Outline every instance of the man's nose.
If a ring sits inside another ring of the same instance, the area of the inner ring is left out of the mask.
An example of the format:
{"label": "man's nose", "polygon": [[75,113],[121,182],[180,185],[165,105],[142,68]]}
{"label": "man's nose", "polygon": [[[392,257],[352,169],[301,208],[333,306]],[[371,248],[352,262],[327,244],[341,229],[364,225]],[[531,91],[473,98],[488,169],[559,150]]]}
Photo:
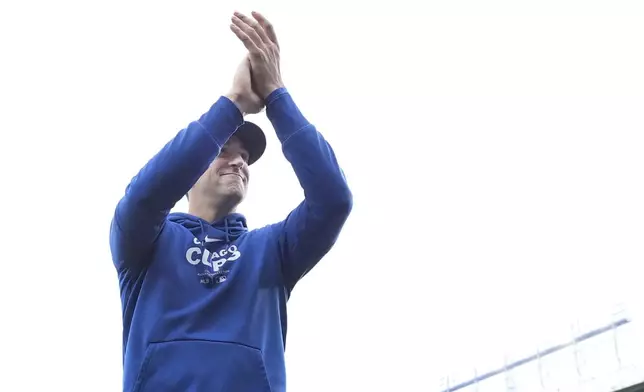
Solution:
{"label": "man's nose", "polygon": [[240,154],[236,154],[235,156],[230,159],[229,164],[232,166],[239,168],[243,167],[244,163],[244,161]]}

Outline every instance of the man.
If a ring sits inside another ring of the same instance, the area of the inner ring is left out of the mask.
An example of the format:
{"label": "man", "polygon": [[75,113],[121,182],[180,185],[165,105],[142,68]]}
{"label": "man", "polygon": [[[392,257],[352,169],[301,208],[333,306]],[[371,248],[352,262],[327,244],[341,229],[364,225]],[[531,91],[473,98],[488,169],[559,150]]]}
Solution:
{"label": "man", "polygon": [[[273,29],[267,20],[256,12],[250,17],[235,12],[231,29],[249,51],[247,57],[238,68],[231,91],[217,100],[208,112],[182,130],[151,159],[132,180],[117,206],[111,226],[110,243],[113,261],[118,272],[123,312],[124,391],[194,391],[277,392],[286,390],[284,354],[287,326],[286,303],[294,286],[333,246],[352,208],[352,196],[332,149],[319,132],[304,117],[283,85],[279,68],[279,46]],[[262,129],[242,119],[244,114],[261,112],[263,106],[305,193],[305,200],[282,221],[253,231],[248,230],[244,216],[234,211],[245,195],[249,179],[249,166],[263,154],[266,143]],[[168,212],[186,193],[189,201],[189,214]]]}

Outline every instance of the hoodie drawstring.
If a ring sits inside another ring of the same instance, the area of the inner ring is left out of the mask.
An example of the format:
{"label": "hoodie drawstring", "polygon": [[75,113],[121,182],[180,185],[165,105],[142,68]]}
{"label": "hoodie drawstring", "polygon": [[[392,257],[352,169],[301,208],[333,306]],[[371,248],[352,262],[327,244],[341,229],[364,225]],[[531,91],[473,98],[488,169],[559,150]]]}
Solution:
{"label": "hoodie drawstring", "polygon": [[200,225],[201,231],[200,235],[201,241],[205,242],[206,232],[206,230],[204,226],[202,221],[200,220],[199,219],[199,223]]}

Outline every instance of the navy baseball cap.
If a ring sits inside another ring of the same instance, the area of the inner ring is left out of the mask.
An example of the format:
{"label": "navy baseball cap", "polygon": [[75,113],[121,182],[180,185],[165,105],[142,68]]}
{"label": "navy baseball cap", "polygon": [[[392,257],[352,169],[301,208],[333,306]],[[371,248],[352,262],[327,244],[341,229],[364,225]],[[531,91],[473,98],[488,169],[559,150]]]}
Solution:
{"label": "navy baseball cap", "polygon": [[263,154],[266,148],[266,138],[264,133],[259,126],[246,120],[241,126],[239,126],[233,135],[237,137],[249,154],[248,165],[251,165],[257,161]]}

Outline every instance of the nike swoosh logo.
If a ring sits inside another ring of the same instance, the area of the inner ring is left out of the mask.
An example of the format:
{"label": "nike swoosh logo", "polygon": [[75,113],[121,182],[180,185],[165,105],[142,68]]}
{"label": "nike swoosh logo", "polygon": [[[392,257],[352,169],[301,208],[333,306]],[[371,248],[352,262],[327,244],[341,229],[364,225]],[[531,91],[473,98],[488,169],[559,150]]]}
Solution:
{"label": "nike swoosh logo", "polygon": [[204,242],[219,242],[223,241],[222,239],[214,238],[209,238],[207,235],[204,240],[206,241]]}

